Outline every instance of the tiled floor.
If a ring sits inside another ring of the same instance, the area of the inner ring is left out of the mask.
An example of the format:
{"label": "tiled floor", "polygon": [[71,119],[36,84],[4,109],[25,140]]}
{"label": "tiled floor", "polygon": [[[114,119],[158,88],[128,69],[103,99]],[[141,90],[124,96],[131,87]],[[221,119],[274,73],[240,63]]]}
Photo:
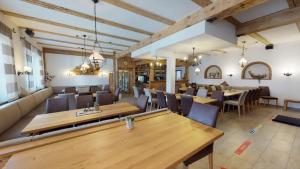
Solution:
{"label": "tiled floor", "polygon": [[[272,117],[278,114],[282,114],[300,118],[300,111],[284,111],[280,108],[277,109],[273,107],[262,107],[251,112],[244,115],[239,119],[236,112],[225,113],[224,118],[219,120],[217,127],[225,132],[224,136],[215,142],[214,147],[214,169],[222,169],[220,168],[229,169],[300,169],[300,128],[271,121]],[[208,169],[208,158],[204,158],[189,166],[189,169]],[[246,141],[250,141],[251,143],[242,154],[239,155],[235,154],[235,150]],[[249,131],[254,128],[257,128],[256,132],[252,135]]]}

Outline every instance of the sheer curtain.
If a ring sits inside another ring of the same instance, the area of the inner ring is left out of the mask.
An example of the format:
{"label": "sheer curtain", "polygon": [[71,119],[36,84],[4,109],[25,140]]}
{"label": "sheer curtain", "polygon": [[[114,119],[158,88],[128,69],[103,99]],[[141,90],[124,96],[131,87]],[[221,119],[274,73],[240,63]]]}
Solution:
{"label": "sheer curtain", "polygon": [[0,104],[8,101],[13,100],[18,98],[18,88],[17,83],[15,66],[13,49],[12,40],[12,34],[10,29],[5,25],[1,22],[0,23]]}

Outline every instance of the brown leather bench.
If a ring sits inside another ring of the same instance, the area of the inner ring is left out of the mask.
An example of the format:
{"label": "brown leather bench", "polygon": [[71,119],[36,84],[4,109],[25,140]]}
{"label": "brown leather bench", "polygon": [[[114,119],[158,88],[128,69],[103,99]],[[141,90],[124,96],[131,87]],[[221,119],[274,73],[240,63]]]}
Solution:
{"label": "brown leather bench", "polygon": [[284,108],[286,111],[288,107],[288,103],[299,103],[300,105],[300,100],[286,99],[284,101]]}

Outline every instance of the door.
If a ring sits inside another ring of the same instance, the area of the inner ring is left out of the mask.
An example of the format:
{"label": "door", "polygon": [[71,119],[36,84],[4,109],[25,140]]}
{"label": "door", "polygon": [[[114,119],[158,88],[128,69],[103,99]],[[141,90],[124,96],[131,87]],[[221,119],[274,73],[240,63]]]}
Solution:
{"label": "door", "polygon": [[128,71],[120,70],[118,71],[119,77],[119,87],[122,93],[129,93],[130,91],[129,87],[130,85],[129,73]]}

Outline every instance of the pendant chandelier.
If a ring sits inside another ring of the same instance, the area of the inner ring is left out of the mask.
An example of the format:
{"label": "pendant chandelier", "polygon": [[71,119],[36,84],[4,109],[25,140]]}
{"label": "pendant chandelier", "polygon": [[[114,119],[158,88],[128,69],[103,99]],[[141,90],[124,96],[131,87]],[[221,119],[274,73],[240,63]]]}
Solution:
{"label": "pendant chandelier", "polygon": [[202,56],[200,55],[196,56],[195,53],[195,47],[193,47],[193,52],[192,59],[193,57],[193,62],[192,66],[195,66],[193,67],[198,66],[202,63],[201,62]]}
{"label": "pendant chandelier", "polygon": [[248,62],[246,58],[245,57],[245,45],[246,41],[242,41],[243,44],[242,49],[241,60],[240,58],[239,63],[242,68],[246,66]]}
{"label": "pendant chandelier", "polygon": [[104,61],[104,57],[100,54],[100,51],[103,52],[99,42],[98,43],[97,30],[97,21],[96,8],[96,4],[100,1],[98,0],[92,0],[94,3],[94,20],[95,38],[94,48],[93,53],[89,56],[89,60],[90,60],[94,67],[99,67],[97,66],[101,67],[102,66]]}
{"label": "pendant chandelier", "polygon": [[157,67],[161,67],[162,65],[161,61],[160,63],[159,61],[157,55],[154,63],[151,62],[150,64],[151,68],[153,66]]}
{"label": "pendant chandelier", "polygon": [[84,46],[85,47],[81,48],[83,52],[83,64],[82,64],[80,69],[84,74],[90,67],[90,62],[89,60],[86,56],[86,35],[83,35],[84,41]]}

